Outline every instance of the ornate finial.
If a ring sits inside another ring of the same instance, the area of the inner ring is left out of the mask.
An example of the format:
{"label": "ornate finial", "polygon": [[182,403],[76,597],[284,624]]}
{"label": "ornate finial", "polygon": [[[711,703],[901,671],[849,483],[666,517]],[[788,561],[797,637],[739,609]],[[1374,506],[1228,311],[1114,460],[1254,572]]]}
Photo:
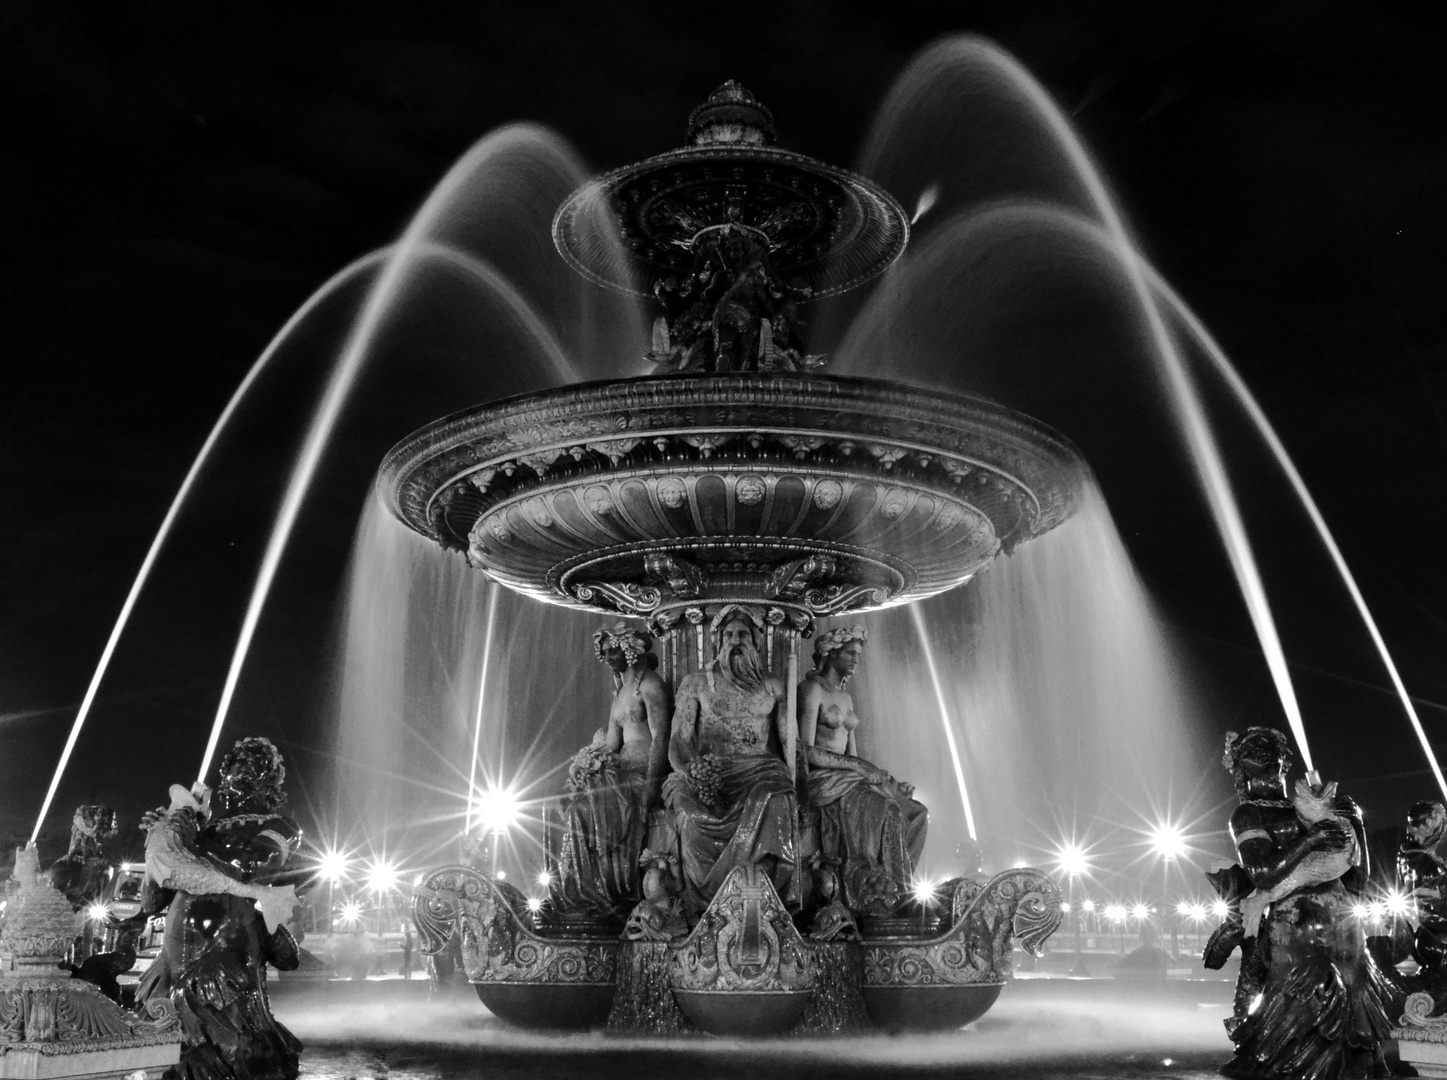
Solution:
{"label": "ornate finial", "polygon": [[690,145],[746,144],[767,146],[775,143],[775,131],[772,113],[738,82],[729,80],[717,88],[704,103],[693,110],[688,121],[687,138]]}

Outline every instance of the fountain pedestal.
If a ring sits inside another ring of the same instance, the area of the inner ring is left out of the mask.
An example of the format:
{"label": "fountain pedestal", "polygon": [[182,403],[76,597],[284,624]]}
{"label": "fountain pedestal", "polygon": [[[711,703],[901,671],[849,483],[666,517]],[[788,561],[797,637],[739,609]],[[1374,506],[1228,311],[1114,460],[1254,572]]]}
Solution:
{"label": "fountain pedestal", "polygon": [[73,914],[64,895],[40,879],[38,853],[33,845],[17,851],[14,888],[0,935],[0,1080],[75,1077],[97,1078],[156,1077],[179,1061],[181,1034],[175,1013],[168,1000],[154,1001],[144,1016],[126,1011],[89,983],[70,977],[59,965],[72,936]]}

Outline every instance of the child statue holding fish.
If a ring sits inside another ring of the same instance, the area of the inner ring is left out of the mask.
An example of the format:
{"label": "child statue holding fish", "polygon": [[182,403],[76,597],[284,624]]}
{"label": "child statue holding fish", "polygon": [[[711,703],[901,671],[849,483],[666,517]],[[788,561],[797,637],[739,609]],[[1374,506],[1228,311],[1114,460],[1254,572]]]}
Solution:
{"label": "child statue holding fish", "polygon": [[181,1080],[293,1080],[298,1075],[301,1043],[272,1016],[266,989],[266,964],[288,971],[298,966],[298,946],[284,925],[297,901],[291,884],[282,884],[283,868],[299,841],[300,831],[292,820],[280,813],[285,772],[280,753],[267,738],[240,739],[221,762],[219,784],[214,794],[199,784],[189,791],[173,785],[171,807],[149,812],[141,822],[147,832],[146,869],[152,908],[165,907],[166,927],[163,950],[140,983],[138,1003],[162,994],[174,1003],[185,1034],[178,1071]]}
{"label": "child statue holding fish", "polygon": [[1227,737],[1224,764],[1232,773],[1240,803],[1231,816],[1230,829],[1240,864],[1239,939],[1243,952],[1242,978],[1253,990],[1244,1013],[1227,1022],[1237,1054],[1220,1072],[1240,1080],[1308,1077],[1314,1080],[1389,1076],[1381,1046],[1391,1030],[1385,1006],[1393,990],[1367,949],[1364,928],[1352,911],[1367,880],[1367,852],[1360,810],[1350,798],[1337,796],[1335,784],[1315,785],[1299,779],[1290,798],[1285,779],[1293,757],[1285,735],[1273,728],[1255,727]]}

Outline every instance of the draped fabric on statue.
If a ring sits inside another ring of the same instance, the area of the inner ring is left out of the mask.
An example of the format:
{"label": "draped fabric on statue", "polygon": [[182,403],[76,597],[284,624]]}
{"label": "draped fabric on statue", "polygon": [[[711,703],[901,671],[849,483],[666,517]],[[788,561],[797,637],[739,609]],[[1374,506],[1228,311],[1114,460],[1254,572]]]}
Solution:
{"label": "draped fabric on statue", "polygon": [[779,758],[761,755],[721,759],[722,774],[718,804],[702,803],[689,779],[678,772],[669,776],[663,788],[666,803],[674,812],[680,841],[685,882],[684,911],[692,919],[701,913],[734,867],[775,860],[770,878],[781,898],[793,908],[802,901],[797,873],[797,803],[791,772]]}
{"label": "draped fabric on statue", "polygon": [[885,788],[872,784],[852,769],[814,767],[810,771],[808,781],[810,801],[820,812],[820,848],[827,856],[840,860],[839,875],[845,905],[854,910],[865,910],[868,894],[880,894],[878,876],[882,873],[892,887],[886,891],[891,894],[908,888],[924,844],[928,822],[928,810],[915,799],[898,800]]}
{"label": "draped fabric on statue", "polygon": [[271,1013],[266,985],[266,963],[288,971],[298,966],[298,947],[284,926],[268,934],[252,900],[224,894],[192,895],[180,890],[169,907],[163,951],[141,981],[136,998],[140,1003],[157,994],[169,996],[176,1008],[183,1034],[183,1053],[176,1071],[181,1080],[278,1080],[298,1076],[301,1044]]}
{"label": "draped fabric on statue", "polygon": [[560,912],[607,916],[640,900],[639,863],[648,825],[644,808],[647,797],[647,779],[644,772],[631,769],[611,756],[590,776],[587,785],[563,806],[558,881],[554,894],[554,909]]}
{"label": "draped fabric on statue", "polygon": [[1369,954],[1359,919],[1352,913],[1355,900],[1339,880],[1299,891],[1272,905],[1256,951],[1265,947],[1264,976],[1259,1005],[1232,1034],[1237,1056],[1222,1072],[1233,1077],[1290,1077],[1295,1080],[1384,1077],[1388,1075],[1379,1047],[1391,1034],[1385,1004],[1392,992],[1382,971]]}

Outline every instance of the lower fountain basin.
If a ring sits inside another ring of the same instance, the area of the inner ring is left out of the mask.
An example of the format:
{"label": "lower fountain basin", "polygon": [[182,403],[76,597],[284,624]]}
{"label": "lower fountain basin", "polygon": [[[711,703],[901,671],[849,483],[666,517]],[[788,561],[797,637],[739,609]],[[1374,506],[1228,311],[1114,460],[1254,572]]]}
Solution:
{"label": "lower fountain basin", "polygon": [[753,1037],[779,1035],[792,1029],[802,1015],[811,995],[811,991],[771,991],[749,992],[730,990],[723,991],[683,990],[674,988],[674,997],[684,1014],[700,1029],[712,1035]]}
{"label": "lower fountain basin", "polygon": [[485,1007],[505,1022],[529,1029],[549,1029],[584,1030],[604,1024],[612,1006],[616,987],[612,982],[555,984],[543,983],[474,983],[477,995]]}
{"label": "lower fountain basin", "polygon": [[865,986],[862,992],[871,1019],[878,1027],[891,1032],[932,1032],[955,1030],[978,1019],[994,1004],[1004,986],[1002,982],[964,985],[914,986]]}

